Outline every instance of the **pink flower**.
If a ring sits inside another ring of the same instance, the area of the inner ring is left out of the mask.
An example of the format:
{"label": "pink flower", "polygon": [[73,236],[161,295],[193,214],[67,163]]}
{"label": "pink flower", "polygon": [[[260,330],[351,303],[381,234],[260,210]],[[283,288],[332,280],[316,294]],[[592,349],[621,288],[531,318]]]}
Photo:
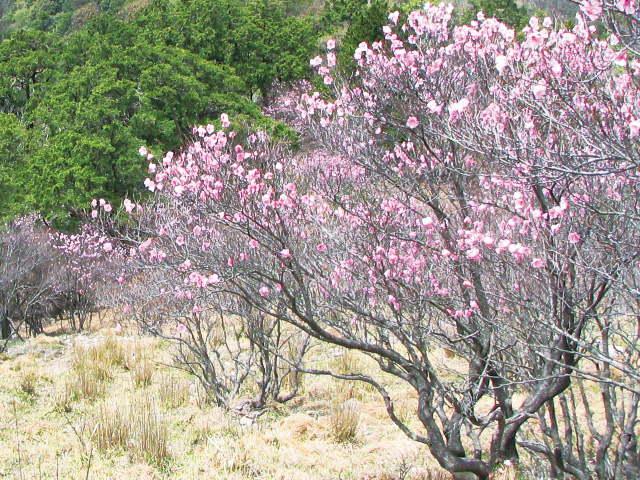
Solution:
{"label": "pink flower", "polygon": [[124,277],[122,276],[120,276],[116,279],[117,283],[122,284],[126,281]]}
{"label": "pink flower", "polygon": [[91,203],[91,207],[94,208],[97,206],[97,201],[94,197],[94,199],[92,199]]}
{"label": "pink flower", "polygon": [[536,269],[542,269],[545,263],[542,259],[538,258],[534,258],[531,264],[532,267]]}
{"label": "pink flower", "polygon": [[121,333],[123,330],[122,324],[118,323],[115,328],[115,332],[117,333]]}
{"label": "pink flower", "polygon": [[336,46],[336,42],[335,39],[329,39],[326,44],[327,50],[334,50]]}
{"label": "pink flower", "polygon": [[432,100],[427,103],[427,108],[429,109],[431,113],[440,113],[442,109],[442,105],[438,104],[435,100]]}
{"label": "pink flower", "polygon": [[449,105],[448,109],[450,113],[452,115],[456,113],[462,113],[468,108],[469,104],[469,100],[466,98],[462,98],[461,100],[457,102],[450,105]]}
{"label": "pink flower", "polygon": [[625,13],[630,15],[634,14],[637,7],[635,1],[633,0],[619,0],[616,4],[619,10],[620,10]]}
{"label": "pink flower", "polygon": [[317,245],[317,249],[318,251],[323,253],[327,251],[327,246],[324,244],[322,243]]}
{"label": "pink flower", "polygon": [[98,215],[98,211],[96,210],[92,210],[91,215],[91,217],[95,219]]}
{"label": "pink flower", "polygon": [[108,213],[112,211],[112,206],[110,204],[106,203],[103,208],[104,208],[104,211]]}
{"label": "pink flower", "polygon": [[414,116],[412,116],[407,119],[406,126],[411,129],[416,129],[414,128],[418,127],[419,123],[418,119]]}
{"label": "pink flower", "polygon": [[187,330],[186,326],[184,324],[180,323],[177,327],[176,329],[178,334],[182,334],[186,332]]}
{"label": "pink flower", "polygon": [[310,60],[310,66],[312,67],[316,67],[320,65],[321,65],[323,60],[321,56],[317,56]]}
{"label": "pink flower", "polygon": [[199,307],[197,305],[193,307],[192,312],[192,313],[196,314],[200,312],[201,311]]}
{"label": "pink flower", "polygon": [[433,225],[433,219],[430,217],[423,217],[421,221],[422,226],[427,227],[432,227]]}
{"label": "pink flower", "polygon": [[470,260],[479,260],[481,259],[481,255],[479,249],[475,248],[472,248],[466,251],[466,257]]}
{"label": "pink flower", "polygon": [[230,121],[229,117],[226,113],[222,113],[220,118],[221,120],[221,126],[224,128],[228,128],[230,125]]}
{"label": "pink flower", "polygon": [[500,73],[505,69],[508,63],[508,59],[505,55],[500,55],[495,58],[496,66],[497,71]]}
{"label": "pink flower", "polygon": [[138,250],[141,252],[143,252],[152,244],[153,240],[154,239],[150,238],[146,240],[139,246]]}
{"label": "pink flower", "polygon": [[146,147],[142,146],[139,149],[139,154],[146,157],[148,153],[148,151]]}
{"label": "pink flower", "polygon": [[113,248],[112,244],[109,242],[107,242],[103,244],[103,250],[108,253],[109,252],[111,252]]}
{"label": "pink flower", "polygon": [[125,199],[123,203],[125,207],[125,210],[128,214],[132,213],[132,212],[135,207],[135,203],[130,201],[129,199]]}
{"label": "pink flower", "polygon": [[124,313],[130,313],[131,311],[131,306],[129,305],[125,305],[124,310],[123,308]]}
{"label": "pink flower", "polygon": [[596,21],[600,16],[602,12],[602,8],[601,4],[599,0],[583,0],[580,6],[581,11],[592,21]]}
{"label": "pink flower", "polygon": [[575,244],[579,243],[581,239],[580,235],[576,232],[571,232],[570,234],[569,232],[568,239],[569,243],[574,244]]}
{"label": "pink flower", "polygon": [[156,184],[151,179],[147,178],[143,182],[146,188],[153,192],[156,190]]}
{"label": "pink flower", "polygon": [[253,239],[249,241],[249,246],[252,248],[257,248],[259,245],[258,241],[254,239]]}
{"label": "pink flower", "polygon": [[266,296],[270,294],[270,290],[268,287],[264,286],[259,289],[260,296]]}
{"label": "pink flower", "polygon": [[397,24],[399,17],[399,11],[396,11],[389,14],[388,18],[394,25]]}
{"label": "pink flower", "polygon": [[630,130],[630,137],[634,137],[640,134],[640,120],[635,120],[631,122],[630,122],[629,126]]}
{"label": "pink flower", "polygon": [[539,99],[545,96],[546,92],[546,87],[545,85],[537,84],[538,85],[534,85],[531,89],[533,94],[536,99]]}
{"label": "pink flower", "polygon": [[178,246],[182,246],[185,245],[185,240],[183,236],[178,236],[176,239],[176,243]]}
{"label": "pink flower", "polygon": [[292,255],[290,250],[286,248],[280,252],[280,256],[283,258],[291,258]]}

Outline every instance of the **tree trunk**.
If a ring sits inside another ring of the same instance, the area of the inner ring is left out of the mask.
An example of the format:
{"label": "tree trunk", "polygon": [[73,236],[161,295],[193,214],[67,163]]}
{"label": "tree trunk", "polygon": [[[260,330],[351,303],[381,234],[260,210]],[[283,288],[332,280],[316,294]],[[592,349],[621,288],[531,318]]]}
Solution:
{"label": "tree trunk", "polygon": [[0,325],[1,337],[4,341],[5,340],[9,338],[11,334],[11,327],[8,318],[4,315],[0,321]]}

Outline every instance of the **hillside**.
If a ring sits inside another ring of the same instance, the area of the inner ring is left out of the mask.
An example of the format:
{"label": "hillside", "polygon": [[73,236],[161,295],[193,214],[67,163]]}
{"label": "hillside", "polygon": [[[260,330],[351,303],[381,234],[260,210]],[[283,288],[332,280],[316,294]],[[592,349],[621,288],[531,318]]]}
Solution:
{"label": "hillside", "polygon": [[[171,367],[171,348],[165,343],[127,331],[117,335],[111,327],[79,335],[59,334],[13,343],[0,360],[3,377],[0,387],[0,404],[5,412],[0,429],[0,476],[7,478],[114,479],[274,479],[443,480],[447,478],[435,465],[425,447],[410,441],[389,421],[380,399],[365,387],[319,377],[304,377],[302,393],[287,404],[276,404],[255,419],[207,404],[202,389],[193,377]],[[349,369],[366,365],[362,358],[336,350],[316,350],[309,360],[316,366]],[[404,398],[402,408],[408,410],[415,401],[410,392],[394,391]]]}

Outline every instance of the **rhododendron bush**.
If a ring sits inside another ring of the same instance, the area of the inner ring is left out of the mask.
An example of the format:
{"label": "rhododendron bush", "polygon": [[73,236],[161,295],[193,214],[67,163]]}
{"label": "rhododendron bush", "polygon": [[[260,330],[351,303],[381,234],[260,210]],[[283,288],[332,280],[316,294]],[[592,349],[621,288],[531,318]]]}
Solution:
{"label": "rhododendron bush", "polygon": [[[295,102],[310,148],[296,154],[258,134],[239,141],[223,117],[221,130],[211,126],[197,128],[188,151],[156,160],[145,150],[152,174],[146,183],[157,199],[138,214],[127,202],[143,240],[130,249],[130,271],[122,273],[123,291],[134,291],[126,283],[148,278],[155,287],[127,307],[135,312],[146,301],[175,306],[171,337],[191,347],[198,344],[198,322],[217,313],[217,324],[233,316],[249,329],[258,320],[283,330],[282,322],[322,341],[363,352],[416,391],[420,429],[400,418],[382,380],[356,372],[334,376],[371,383],[382,395],[391,420],[411,438],[426,444],[440,464],[460,478],[487,478],[499,462],[517,460],[523,448],[548,460],[546,476],[568,474],[578,478],[633,478],[639,468],[636,437],[638,329],[638,158],[640,126],[640,65],[613,35],[603,40],[581,14],[572,30],[555,28],[551,19],[532,19],[520,42],[506,25],[482,17],[468,26],[451,26],[451,6],[428,6],[405,17],[392,13],[384,42],[360,46],[354,54],[360,68],[354,83],[342,82],[331,41],[327,55],[311,61],[335,96],[307,92]],[[584,381],[597,381],[606,414],[603,422],[581,425],[576,419],[591,409]],[[284,345],[268,331],[256,344],[282,360]],[[441,349],[454,353],[465,367],[448,368]],[[296,357],[296,369],[311,371]]]}
{"label": "rhododendron bush", "polygon": [[[105,236],[99,234],[97,229],[87,225],[77,234],[66,234],[54,231],[44,225],[35,213],[15,220],[0,227],[0,332],[3,340],[24,334],[40,334],[53,318],[67,320],[74,331],[81,330],[89,323],[97,306],[96,299],[103,279],[113,270],[117,256],[112,254],[107,258],[106,246],[110,244]],[[0,351],[6,346],[6,341],[0,348]]]}

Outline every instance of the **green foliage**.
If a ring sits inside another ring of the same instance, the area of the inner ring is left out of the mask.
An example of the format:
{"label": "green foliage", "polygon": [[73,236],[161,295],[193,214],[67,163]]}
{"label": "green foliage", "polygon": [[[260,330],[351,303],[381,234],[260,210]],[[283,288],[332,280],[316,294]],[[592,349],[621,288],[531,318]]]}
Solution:
{"label": "green foliage", "polygon": [[308,19],[286,15],[287,4],[281,1],[257,0],[246,2],[235,0],[213,0],[205,3],[191,0],[157,0],[140,16],[137,22],[144,38],[152,43],[178,47],[194,53],[207,60],[233,67],[244,81],[246,95],[252,99],[257,92],[266,97],[274,82],[288,82],[303,78],[310,72],[308,61],[315,47],[316,39],[312,22]]}
{"label": "green foliage", "polygon": [[353,16],[351,23],[344,37],[341,42],[340,51],[340,64],[344,65],[353,64],[353,53],[360,43],[365,42],[369,44],[384,38],[382,27],[388,23],[389,6],[385,0],[373,0],[369,6],[356,12]]}
{"label": "green foliage", "polygon": [[[124,24],[111,16],[103,16],[66,42],[57,42],[48,34],[33,30],[16,32],[0,44],[6,60],[2,65],[0,111],[4,113],[0,142],[7,147],[0,148],[1,180],[12,170],[20,179],[22,188],[4,202],[6,212],[29,207],[62,224],[77,210],[86,207],[91,198],[98,197],[113,201],[139,190],[145,175],[146,163],[136,152],[142,144],[161,152],[179,147],[194,124],[216,120],[222,112],[241,114],[248,118],[261,117],[260,109],[244,94],[248,88],[232,67],[211,62],[187,50],[167,45],[153,45],[139,39],[133,26]],[[20,144],[20,156],[11,152],[11,138],[26,138]]]}
{"label": "green foliage", "polygon": [[0,220],[6,219],[9,215],[22,213],[20,202],[24,179],[22,175],[24,168],[24,163],[27,157],[29,134],[15,114],[7,113],[0,113],[0,160],[0,207]]}
{"label": "green foliage", "polygon": [[[239,127],[264,128],[274,137],[295,141],[295,134],[287,127],[263,116],[255,100],[267,101],[273,84],[294,82],[310,74],[309,59],[314,55],[321,33],[314,19],[289,14],[295,3],[289,0],[213,0],[206,2],[191,0],[156,0],[145,7],[129,11],[138,12],[131,23],[118,20],[118,12],[129,5],[131,0],[15,0],[0,0],[1,28],[8,28],[0,42],[0,192],[0,218],[35,209],[61,226],[69,223],[95,196],[115,202],[123,196],[138,193],[148,165],[137,153],[141,144],[156,152],[172,151],[185,143],[193,125],[217,121],[222,112],[229,113]],[[354,0],[335,5],[343,18],[350,3],[367,3]],[[357,16],[361,32],[367,31],[366,23]]]}
{"label": "green foliage", "polygon": [[16,32],[0,43],[0,56],[3,60],[0,64],[0,112],[13,113],[21,118],[33,96],[41,89],[41,85],[48,80],[54,67],[57,50],[54,37],[52,35],[34,30],[23,30]]}
{"label": "green foliage", "polygon": [[477,13],[481,11],[485,13],[485,17],[489,18],[493,17],[505,23],[517,31],[519,31],[527,25],[530,18],[530,11],[525,7],[520,6],[513,0],[469,0],[469,6],[458,15],[457,23],[462,24],[467,24],[471,21],[477,19]]}
{"label": "green foliage", "polygon": [[355,14],[366,8],[368,4],[368,0],[326,0],[323,13],[323,23],[328,27],[334,25],[338,25],[350,22]]}
{"label": "green foliage", "polygon": [[246,22],[238,27],[232,34],[233,53],[230,58],[230,62],[247,85],[250,98],[259,90],[263,98],[267,96],[274,82],[291,82],[306,77],[310,73],[309,59],[315,46],[315,37],[311,23],[307,20],[285,15],[284,3],[265,0],[258,0],[246,6]]}

